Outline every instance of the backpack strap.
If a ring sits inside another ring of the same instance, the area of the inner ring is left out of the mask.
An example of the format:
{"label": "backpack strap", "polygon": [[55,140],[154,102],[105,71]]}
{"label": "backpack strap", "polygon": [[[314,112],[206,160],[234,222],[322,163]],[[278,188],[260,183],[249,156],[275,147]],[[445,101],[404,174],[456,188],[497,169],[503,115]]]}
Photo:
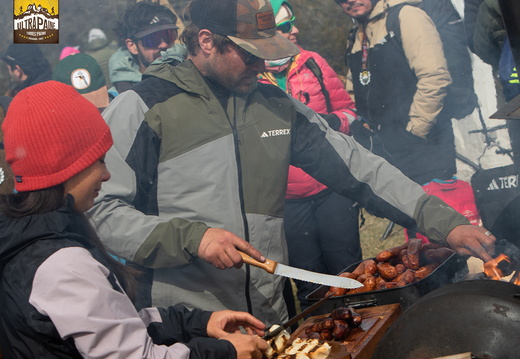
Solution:
{"label": "backpack strap", "polygon": [[389,35],[393,34],[402,46],[402,41],[400,24],[399,19],[399,14],[403,6],[409,5],[405,3],[404,3],[391,7],[387,11],[386,24],[386,28]]}
{"label": "backpack strap", "polygon": [[323,79],[323,75],[321,69],[318,65],[314,59],[314,58],[310,57],[310,58],[306,60],[305,64],[311,71],[317,79],[322,89],[325,98],[327,110],[328,114],[332,112],[332,107],[330,98],[330,94],[325,86]]}
{"label": "backpack strap", "polygon": [[348,59],[354,45],[356,34],[359,27],[357,26],[353,26],[353,27],[350,31],[347,38],[347,46],[344,53],[344,63],[347,68],[349,68]]}

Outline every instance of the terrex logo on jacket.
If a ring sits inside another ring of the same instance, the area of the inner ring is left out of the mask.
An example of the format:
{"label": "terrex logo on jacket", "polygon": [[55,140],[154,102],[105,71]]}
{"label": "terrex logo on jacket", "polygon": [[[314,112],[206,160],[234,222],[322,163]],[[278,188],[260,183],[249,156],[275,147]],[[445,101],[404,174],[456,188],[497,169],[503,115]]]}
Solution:
{"label": "terrex logo on jacket", "polygon": [[518,175],[509,175],[511,176],[507,176],[495,178],[490,182],[488,187],[487,190],[489,191],[503,189],[513,188],[517,188],[518,186]]}
{"label": "terrex logo on jacket", "polygon": [[262,132],[261,138],[271,137],[280,136],[290,135],[290,129],[278,129],[274,130],[270,130]]}

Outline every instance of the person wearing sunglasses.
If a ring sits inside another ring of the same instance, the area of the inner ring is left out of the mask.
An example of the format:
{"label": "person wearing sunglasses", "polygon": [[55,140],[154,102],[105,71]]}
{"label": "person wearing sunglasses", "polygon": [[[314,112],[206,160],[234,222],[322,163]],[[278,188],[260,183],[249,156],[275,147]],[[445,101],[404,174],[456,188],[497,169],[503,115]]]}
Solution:
{"label": "person wearing sunglasses", "polygon": [[289,318],[283,292],[285,279],[245,264],[239,250],[261,262],[267,258],[284,264],[289,261],[284,231],[284,209],[289,165],[300,167],[330,188],[360,203],[374,214],[384,216],[399,224],[434,234],[439,241],[447,240],[457,248],[482,255],[493,247],[494,238],[485,235],[485,229],[468,225],[467,219],[446,206],[436,197],[426,195],[423,190],[383,159],[372,154],[349,136],[333,130],[321,116],[276,86],[258,83],[258,73],[265,71],[265,62],[295,56],[300,51],[296,45],[276,31],[275,15],[269,1],[232,0],[192,0],[186,11],[192,21],[183,31],[180,39],[188,49],[188,58],[180,64],[154,63],[147,69],[144,80],[113,100],[102,114],[114,134],[114,146],[107,152],[106,163],[113,176],[104,185],[89,212],[102,240],[113,254],[146,268],[141,280],[138,306],[183,304],[188,307],[215,311],[225,309],[249,312],[267,325],[282,323]]}
{"label": "person wearing sunglasses", "polygon": [[119,35],[121,46],[110,58],[109,63],[110,80],[115,86],[108,91],[114,96],[128,89],[136,83],[141,82],[141,75],[153,61],[161,57],[163,52],[172,47],[177,39],[178,35],[177,17],[170,9],[157,3],[141,1],[129,6],[118,23],[115,31]]}
{"label": "person wearing sunglasses", "polygon": [[[298,167],[290,166],[286,196],[285,211],[285,233],[288,244],[290,265],[305,269],[334,275],[350,265],[362,259],[359,239],[358,218],[359,210],[352,200],[331,190]],[[260,75],[260,81],[276,85],[292,96],[322,115],[334,129],[349,135],[349,123],[356,119],[354,103],[347,92],[343,83],[324,58],[317,53],[300,48],[300,53],[294,56],[272,61],[266,61],[266,71]],[[271,0],[275,16],[277,33],[296,44],[299,32],[291,4],[285,0]],[[305,297],[319,286],[310,282],[296,281],[300,305],[304,308],[309,305]]]}

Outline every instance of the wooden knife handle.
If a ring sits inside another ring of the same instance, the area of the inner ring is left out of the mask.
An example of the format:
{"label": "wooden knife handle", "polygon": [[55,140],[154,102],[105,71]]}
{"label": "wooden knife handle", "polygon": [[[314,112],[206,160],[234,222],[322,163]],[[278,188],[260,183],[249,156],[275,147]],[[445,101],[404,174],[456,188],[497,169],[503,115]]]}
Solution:
{"label": "wooden knife handle", "polygon": [[276,267],[278,263],[269,259],[268,259],[263,263],[258,261],[247,254],[239,250],[238,251],[239,253],[242,257],[244,262],[246,263],[262,269],[268,272],[269,273],[274,274]]}

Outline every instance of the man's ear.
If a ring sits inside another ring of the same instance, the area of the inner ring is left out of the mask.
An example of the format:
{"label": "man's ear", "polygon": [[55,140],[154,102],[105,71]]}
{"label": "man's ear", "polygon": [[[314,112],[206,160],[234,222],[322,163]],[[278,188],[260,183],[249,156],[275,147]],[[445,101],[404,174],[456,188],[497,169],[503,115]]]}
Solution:
{"label": "man's ear", "polygon": [[13,66],[9,65],[8,65],[11,75],[21,80],[24,80],[25,74],[23,70],[18,64],[14,64]]}
{"label": "man's ear", "polygon": [[212,53],[215,47],[214,45],[213,38],[213,33],[207,29],[203,29],[199,31],[198,38],[200,48],[203,54],[208,55]]}
{"label": "man's ear", "polygon": [[133,39],[127,39],[125,40],[126,46],[129,52],[133,55],[138,55],[138,51],[137,44]]}

